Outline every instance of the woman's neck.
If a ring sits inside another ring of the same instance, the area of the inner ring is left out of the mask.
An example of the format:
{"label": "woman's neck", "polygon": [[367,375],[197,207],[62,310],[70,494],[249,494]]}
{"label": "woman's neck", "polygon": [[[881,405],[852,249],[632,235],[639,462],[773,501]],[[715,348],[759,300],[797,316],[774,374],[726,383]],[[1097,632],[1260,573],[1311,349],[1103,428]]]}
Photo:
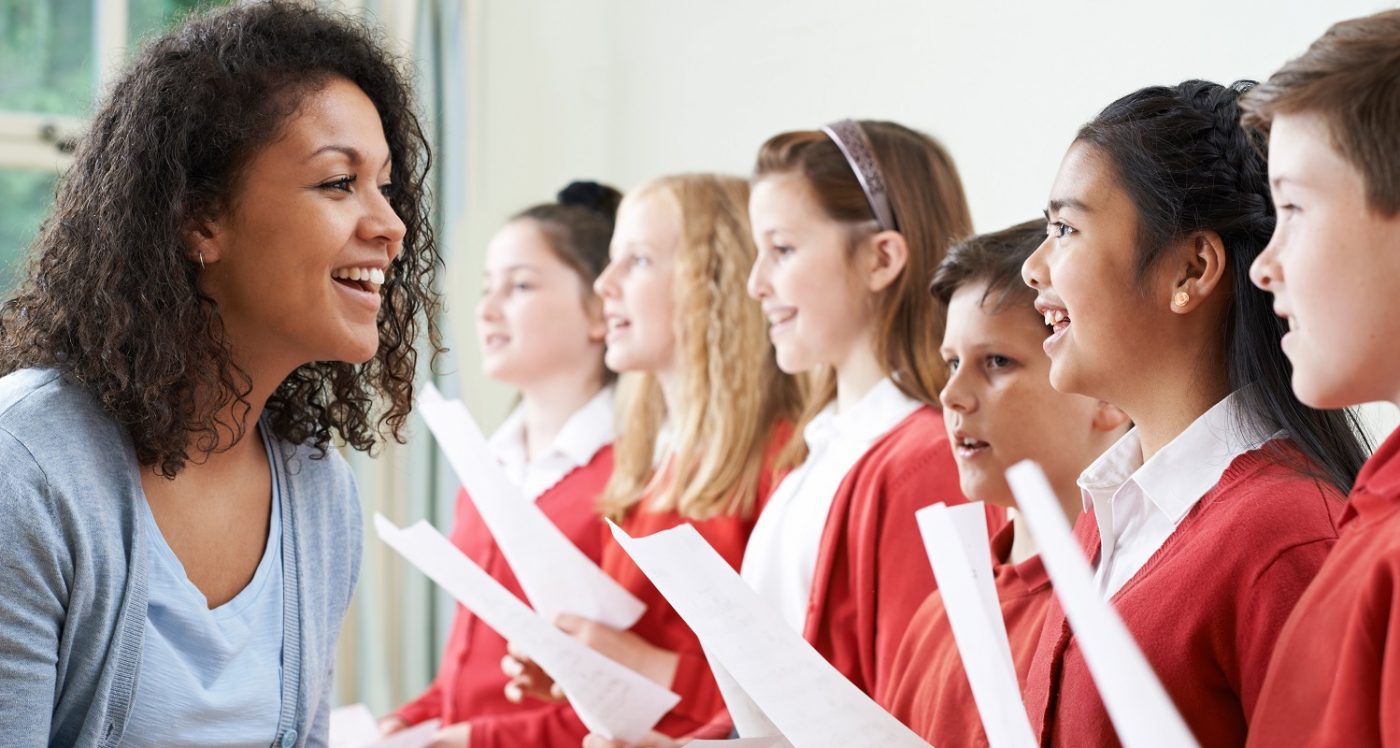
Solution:
{"label": "woman's neck", "polygon": [[524,417],[524,431],[527,459],[533,461],[547,453],[554,443],[559,433],[570,418],[596,396],[603,386],[601,371],[589,376],[579,376],[578,372],[570,371],[555,377],[521,386],[521,406]]}

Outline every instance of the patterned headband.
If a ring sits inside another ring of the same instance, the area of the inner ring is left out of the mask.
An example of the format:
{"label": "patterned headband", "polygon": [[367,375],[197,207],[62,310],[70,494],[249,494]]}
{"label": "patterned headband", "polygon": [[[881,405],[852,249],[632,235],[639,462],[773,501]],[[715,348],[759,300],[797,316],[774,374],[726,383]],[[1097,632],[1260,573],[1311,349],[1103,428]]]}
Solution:
{"label": "patterned headband", "polygon": [[821,130],[837,145],[857,178],[881,230],[898,230],[881,170],[868,136],[856,120],[844,119],[825,126]]}

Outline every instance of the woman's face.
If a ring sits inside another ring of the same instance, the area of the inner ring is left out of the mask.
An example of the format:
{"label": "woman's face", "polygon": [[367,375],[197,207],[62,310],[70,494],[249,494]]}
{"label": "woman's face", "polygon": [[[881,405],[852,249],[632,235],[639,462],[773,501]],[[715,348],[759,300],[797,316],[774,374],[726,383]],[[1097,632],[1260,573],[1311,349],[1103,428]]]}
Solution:
{"label": "woman's face", "polygon": [[1125,402],[1119,395],[1123,385],[1149,379],[1158,344],[1152,332],[1170,327],[1170,289],[1157,293],[1156,272],[1140,282],[1136,269],[1138,255],[1137,210],[1119,185],[1110,162],[1094,147],[1075,143],[1066,154],[1052,187],[1047,216],[1047,238],[1022,267],[1023,279],[1038,292],[1036,307],[1053,331],[1042,346],[1050,359],[1050,381],[1058,391],[1086,395],[1111,402]]}
{"label": "woman's face", "polygon": [[605,331],[600,304],[578,272],[559,258],[536,222],[527,218],[510,222],[495,234],[487,248],[484,293],[477,306],[477,336],[483,356],[483,372],[493,378],[525,389],[532,384],[563,376],[597,376]]}
{"label": "woman's face", "polygon": [[873,325],[874,309],[872,294],[855,279],[850,252],[852,237],[850,226],[827,217],[804,177],[793,174],[766,176],[755,184],[750,195],[750,216],[758,253],[748,280],[748,294],[760,302],[770,325],[769,333],[780,369],[788,373],[800,373],[822,364],[840,368],[854,353]]}
{"label": "woman's face", "polygon": [[391,263],[400,251],[406,228],[385,197],[391,187],[389,151],[376,107],[359,88],[345,79],[334,79],[317,92],[306,96],[275,139],[252,158],[226,211],[190,232],[190,245],[202,259],[201,287],[214,301],[240,364],[290,369],[314,361],[366,362],[377,352],[380,290]]}
{"label": "woman's face", "polygon": [[627,199],[620,206],[610,247],[610,263],[594,284],[595,291],[603,300],[603,311],[607,329],[605,363],[614,372],[644,371],[665,372],[674,369],[676,356],[675,315],[674,300],[676,263],[681,235],[681,218],[677,207],[668,195],[658,190]]}

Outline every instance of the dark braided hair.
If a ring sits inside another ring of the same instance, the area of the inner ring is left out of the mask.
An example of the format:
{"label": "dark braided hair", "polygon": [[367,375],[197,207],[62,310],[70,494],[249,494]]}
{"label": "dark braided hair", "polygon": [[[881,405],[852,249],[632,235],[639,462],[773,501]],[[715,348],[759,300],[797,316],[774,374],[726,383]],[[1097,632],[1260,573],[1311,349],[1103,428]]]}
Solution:
{"label": "dark braided hair", "polygon": [[1287,324],[1273,313],[1269,297],[1250,283],[1248,269],[1270,240],[1276,222],[1260,135],[1240,126],[1239,96],[1255,85],[1249,80],[1226,86],[1194,79],[1176,86],[1147,87],[1115,101],[1080,130],[1077,140],[1105,154],[1138,213],[1138,277],[1141,282],[1170,244],[1196,231],[1215,231],[1226,249],[1231,299],[1224,330],[1228,385],[1233,392],[1254,384],[1241,393],[1246,416],[1268,427],[1285,431],[1316,467],[1297,466],[1306,472],[1321,471],[1320,477],[1346,493],[1368,453],[1355,416],[1347,411],[1318,411],[1299,403],[1291,388],[1292,366],[1279,345]]}
{"label": "dark braided hair", "polygon": [[[424,326],[434,355],[441,349],[433,278],[440,263],[429,218],[425,179],[431,157],[405,74],[372,33],[350,18],[290,2],[271,0],[199,14],[147,46],[101,104],[58,191],[54,208],[35,242],[28,272],[17,294],[0,307],[0,375],[31,366],[51,367],[87,390],[130,434],[138,461],[172,478],[192,456],[228,448],[247,428],[236,407],[247,411],[251,381],[232,359],[215,300],[199,291],[182,233],[187,224],[226,209],[237,194],[241,173],[304,99],[337,77],[355,83],[376,106],[392,160],[396,188],[388,200],[407,230],[382,292],[377,355],[367,363],[315,362],[300,367],[284,380],[265,405],[272,433],[292,443],[312,442],[324,452],[334,435],[359,450],[370,450],[385,431],[399,440],[411,406],[417,344]],[[221,422],[219,413],[234,405],[236,423]]]}

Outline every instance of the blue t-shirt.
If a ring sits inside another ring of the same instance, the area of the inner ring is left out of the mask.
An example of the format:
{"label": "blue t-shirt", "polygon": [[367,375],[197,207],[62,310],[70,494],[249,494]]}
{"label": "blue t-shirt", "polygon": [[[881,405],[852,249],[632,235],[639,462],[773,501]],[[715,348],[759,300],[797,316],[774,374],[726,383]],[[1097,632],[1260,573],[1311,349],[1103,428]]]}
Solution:
{"label": "blue t-shirt", "polygon": [[282,692],[282,664],[284,624],[281,501],[277,472],[273,469],[270,522],[265,551],[251,581],[234,598],[212,610],[160,532],[148,505],[144,506],[151,558],[148,609],[138,682],[122,746],[268,746],[277,738]]}

